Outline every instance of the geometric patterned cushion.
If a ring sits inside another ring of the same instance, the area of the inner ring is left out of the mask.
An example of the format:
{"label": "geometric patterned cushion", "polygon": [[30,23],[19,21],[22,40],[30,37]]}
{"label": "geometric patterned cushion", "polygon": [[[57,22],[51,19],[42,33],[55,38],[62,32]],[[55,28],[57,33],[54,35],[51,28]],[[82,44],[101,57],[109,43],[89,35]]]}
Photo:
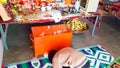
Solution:
{"label": "geometric patterned cushion", "polygon": [[[84,53],[88,59],[88,60],[90,63],[90,68],[107,68],[107,66],[115,59],[111,56],[113,55],[109,55],[111,54],[109,53],[99,45],[95,45],[97,46],[92,46],[83,48],[77,49],[78,51]],[[30,60],[16,63],[12,63],[12,64],[5,65],[5,68],[52,68],[52,64],[50,62],[48,58],[42,57],[42,58]]]}
{"label": "geometric patterned cushion", "polygon": [[114,60],[113,56],[104,49],[99,45],[95,45],[97,46],[92,46],[84,48],[78,49],[77,50],[85,54],[86,54],[86,56],[88,59],[90,63],[90,68],[107,68],[108,65]]}

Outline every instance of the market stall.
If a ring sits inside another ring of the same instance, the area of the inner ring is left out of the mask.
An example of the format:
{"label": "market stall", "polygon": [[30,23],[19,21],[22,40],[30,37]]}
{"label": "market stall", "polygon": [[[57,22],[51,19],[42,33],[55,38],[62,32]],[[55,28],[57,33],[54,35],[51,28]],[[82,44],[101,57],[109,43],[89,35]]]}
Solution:
{"label": "market stall", "polygon": [[[55,1],[53,0],[47,1],[49,0],[45,1],[47,0],[40,1],[34,0],[18,0],[20,1],[16,0],[9,0],[9,1],[2,3],[1,8],[2,8],[5,10],[1,12],[4,12],[3,16],[1,13],[0,23],[2,24],[6,24],[5,25],[16,23],[23,24],[27,24],[44,23],[48,23],[53,22],[58,23],[63,20],[68,20],[76,18],[83,18],[87,19],[88,18],[95,17],[95,19],[91,22],[94,23],[94,26],[91,33],[92,33],[92,36],[94,36],[95,29],[98,22],[101,22],[99,21],[100,17],[100,14],[96,12],[97,8],[97,3],[95,8],[94,6],[94,10],[95,11],[88,10],[91,9],[93,6],[89,7],[89,9],[87,8],[86,10],[87,5],[86,4],[90,5],[89,2],[98,2],[98,0],[94,1],[93,0],[88,2],[87,1],[87,0],[86,1],[84,5],[82,4],[81,6],[80,3],[81,1],[77,0],[79,1],[70,2],[73,0],[65,0],[64,2],[60,0]],[[2,25],[0,25],[2,37],[4,46],[5,46],[5,49],[8,49],[6,42],[6,34],[4,32],[4,28],[3,30]],[[84,6],[86,6],[85,8],[84,10]],[[6,16],[6,17],[4,16],[5,14]],[[84,1],[83,2],[84,4]],[[79,9],[80,8],[82,9]],[[6,18],[8,19],[5,19]]]}

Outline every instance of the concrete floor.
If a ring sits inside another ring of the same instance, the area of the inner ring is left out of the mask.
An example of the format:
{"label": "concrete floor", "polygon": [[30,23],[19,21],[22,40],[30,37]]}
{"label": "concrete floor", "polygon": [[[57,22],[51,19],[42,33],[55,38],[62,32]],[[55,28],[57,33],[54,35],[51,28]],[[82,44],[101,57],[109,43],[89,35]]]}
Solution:
{"label": "concrete floor", "polygon": [[[117,19],[117,18],[110,16],[108,17],[102,17],[102,20],[101,27],[96,29],[96,31],[94,37],[91,37],[91,35],[89,31],[84,33],[78,34],[73,34],[72,41],[71,47],[72,46],[74,48],[80,48],[89,46],[98,44],[102,46],[107,50],[115,57],[120,56],[120,35],[119,37],[120,33],[120,20]],[[33,50],[33,49],[29,47],[33,44],[32,43],[29,38],[29,34],[31,33],[31,29],[29,28],[32,26],[36,26],[34,25],[30,25],[24,24],[18,25],[20,24],[10,24],[8,28],[7,41],[9,49],[10,50],[5,50],[4,53],[3,64],[8,64],[10,63],[22,61],[32,59],[34,55]]]}

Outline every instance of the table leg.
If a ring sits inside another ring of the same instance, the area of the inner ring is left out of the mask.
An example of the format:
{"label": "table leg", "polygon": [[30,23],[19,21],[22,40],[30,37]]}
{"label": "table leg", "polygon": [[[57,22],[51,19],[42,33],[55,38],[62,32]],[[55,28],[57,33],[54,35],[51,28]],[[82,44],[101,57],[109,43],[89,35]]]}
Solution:
{"label": "table leg", "polygon": [[94,36],[95,30],[98,22],[99,16],[96,16],[96,18],[93,28],[92,32],[92,36]]}
{"label": "table leg", "polygon": [[[0,29],[2,40],[3,45],[6,51],[7,49],[8,51],[8,47],[6,41],[6,34],[3,30],[2,24],[0,24]],[[7,29],[7,28],[6,27],[6,29]]]}

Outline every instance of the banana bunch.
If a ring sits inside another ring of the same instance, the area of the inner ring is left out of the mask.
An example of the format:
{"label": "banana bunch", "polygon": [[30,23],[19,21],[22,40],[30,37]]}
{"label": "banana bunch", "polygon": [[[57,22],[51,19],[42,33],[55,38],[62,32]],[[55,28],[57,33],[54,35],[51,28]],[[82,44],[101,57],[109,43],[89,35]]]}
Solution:
{"label": "banana bunch", "polygon": [[78,18],[76,18],[71,20],[70,20],[65,23],[69,29],[70,28],[72,31],[76,31],[80,32],[88,29],[88,27],[86,23],[82,21]]}

